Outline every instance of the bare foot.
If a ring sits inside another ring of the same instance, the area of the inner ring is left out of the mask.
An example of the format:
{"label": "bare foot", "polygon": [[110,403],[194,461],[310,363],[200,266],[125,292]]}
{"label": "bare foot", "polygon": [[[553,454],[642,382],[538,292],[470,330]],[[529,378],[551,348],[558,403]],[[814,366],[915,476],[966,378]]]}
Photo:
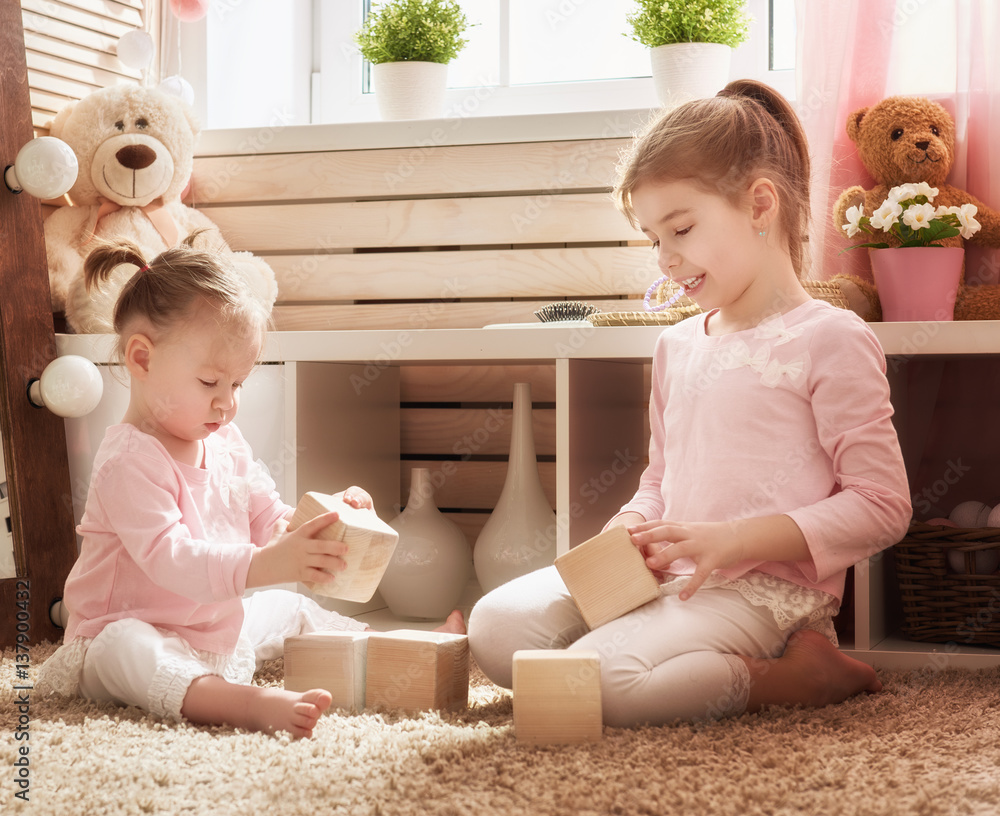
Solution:
{"label": "bare foot", "polygon": [[437,627],[434,631],[456,634],[467,634],[467,630],[462,612],[457,609],[451,612],[444,623],[439,627]]}
{"label": "bare foot", "polygon": [[216,675],[206,675],[193,680],[183,700],[181,714],[195,724],[227,724],[234,727],[274,734],[279,731],[288,731],[295,738],[311,737],[314,727],[322,714],[332,703],[332,695],[324,689],[314,689],[300,693],[287,691],[283,689],[233,684]]}
{"label": "bare foot", "polygon": [[270,734],[280,731],[287,731],[295,738],[311,738],[314,728],[321,716],[332,704],[332,695],[324,689],[314,689],[300,693],[268,688],[262,689],[264,693],[259,701],[248,710],[250,721],[248,728]]}
{"label": "bare foot", "polygon": [[812,707],[820,707],[841,702],[860,692],[876,693],[883,688],[872,667],[842,653],[824,636],[813,630],[800,630],[790,636],[782,656],[773,660],[757,661],[745,658],[751,673],[751,687],[747,710],[753,712],[768,704],[799,704]]}

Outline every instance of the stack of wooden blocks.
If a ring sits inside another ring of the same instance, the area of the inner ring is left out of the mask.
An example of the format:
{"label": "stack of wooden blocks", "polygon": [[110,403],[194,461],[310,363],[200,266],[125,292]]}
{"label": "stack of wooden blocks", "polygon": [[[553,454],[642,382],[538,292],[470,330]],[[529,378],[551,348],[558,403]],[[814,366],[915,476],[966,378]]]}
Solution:
{"label": "stack of wooden blocks", "polygon": [[285,688],[292,691],[304,691],[315,688],[327,689],[333,697],[333,708],[359,711],[372,707],[400,709],[413,713],[424,710],[462,710],[468,705],[469,671],[468,636],[415,630],[398,630],[392,632],[356,631],[315,633],[287,638],[284,645]]}
{"label": "stack of wooden blocks", "polygon": [[[296,692],[321,687],[333,694],[333,708],[359,711],[369,707],[395,708],[413,712],[425,710],[459,710],[468,705],[469,653],[467,636],[411,630],[387,632],[327,632],[292,637],[285,641],[285,687]],[[513,656],[514,731],[518,740],[530,745],[599,741],[602,733],[602,709],[599,654],[595,649],[519,650]],[[588,625],[594,629],[658,597],[660,588],[624,528],[615,526],[557,558],[555,564]]]}

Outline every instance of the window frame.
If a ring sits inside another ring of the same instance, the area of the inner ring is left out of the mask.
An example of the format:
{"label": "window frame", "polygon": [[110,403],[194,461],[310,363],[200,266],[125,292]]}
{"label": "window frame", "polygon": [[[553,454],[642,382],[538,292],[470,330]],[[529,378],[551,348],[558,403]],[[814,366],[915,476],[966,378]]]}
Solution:
{"label": "window frame", "polygon": [[[362,92],[367,67],[353,43],[353,33],[361,26],[364,0],[313,0],[311,43],[300,44],[313,52],[308,118],[311,124],[379,123],[380,118],[374,94]],[[654,108],[658,106],[651,76],[630,78],[509,86],[484,86],[448,89],[446,96],[445,119],[462,119],[471,117],[618,111]],[[769,66],[770,48],[770,0],[747,0],[748,9],[756,21],[751,28],[751,39],[733,52],[732,75],[756,77],[773,86],[793,101],[796,93],[794,70],[771,71]],[[208,98],[209,79],[205,74],[207,42],[203,21],[187,25],[195,28],[181,42],[181,63],[197,70],[196,98],[203,108],[198,112],[208,121],[203,100]],[[502,61],[501,78],[509,74]],[[502,13],[509,0],[500,0]],[[501,40],[506,39],[502,22]]]}

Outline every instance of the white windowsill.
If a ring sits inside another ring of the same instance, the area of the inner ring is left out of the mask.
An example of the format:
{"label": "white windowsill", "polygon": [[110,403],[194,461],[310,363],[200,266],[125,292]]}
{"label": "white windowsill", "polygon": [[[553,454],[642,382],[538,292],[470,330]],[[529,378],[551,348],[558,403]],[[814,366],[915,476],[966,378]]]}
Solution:
{"label": "white windowsill", "polygon": [[434,146],[614,138],[629,138],[656,113],[648,108],[631,110],[523,115],[517,116],[477,117],[317,125],[285,126],[280,121],[265,127],[209,130],[201,133],[195,152],[197,156],[206,156],[396,148],[417,148]]}

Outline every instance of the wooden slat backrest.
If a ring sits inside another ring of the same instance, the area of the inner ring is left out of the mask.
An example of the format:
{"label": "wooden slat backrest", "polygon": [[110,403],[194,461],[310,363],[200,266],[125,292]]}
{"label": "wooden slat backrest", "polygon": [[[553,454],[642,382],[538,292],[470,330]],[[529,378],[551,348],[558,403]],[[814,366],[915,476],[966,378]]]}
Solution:
{"label": "wooden slat backrest", "polygon": [[260,134],[241,143],[233,155],[198,156],[190,200],[216,223],[234,249],[255,252],[273,265],[280,289],[275,319],[280,329],[478,327],[492,323],[533,321],[533,310],[554,300],[582,299],[608,309],[631,308],[657,274],[648,245],[614,208],[609,194],[620,152],[627,141],[620,138],[296,153],[264,152],[269,139]]}

